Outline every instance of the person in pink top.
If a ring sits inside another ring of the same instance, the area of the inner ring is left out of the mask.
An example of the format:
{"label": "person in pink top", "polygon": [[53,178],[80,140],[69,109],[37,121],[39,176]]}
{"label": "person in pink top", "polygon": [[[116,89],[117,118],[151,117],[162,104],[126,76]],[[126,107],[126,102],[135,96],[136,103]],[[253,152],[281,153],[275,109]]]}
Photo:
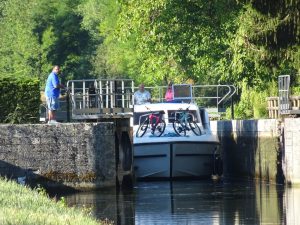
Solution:
{"label": "person in pink top", "polygon": [[169,82],[167,90],[165,96],[165,100],[168,102],[172,101],[174,97],[173,94],[173,83],[171,82]]}

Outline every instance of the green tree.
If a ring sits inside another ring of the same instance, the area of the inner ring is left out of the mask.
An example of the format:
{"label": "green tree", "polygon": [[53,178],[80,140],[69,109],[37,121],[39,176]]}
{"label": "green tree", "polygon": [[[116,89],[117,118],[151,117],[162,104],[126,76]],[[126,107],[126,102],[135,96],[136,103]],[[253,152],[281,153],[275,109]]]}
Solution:
{"label": "green tree", "polygon": [[38,40],[33,34],[32,31],[36,25],[33,21],[33,13],[35,5],[34,1],[24,0],[25,1],[15,0],[8,0],[1,6],[2,16],[0,23],[0,56],[1,54],[0,63],[0,74],[10,74],[16,76],[23,75],[25,74],[31,76],[38,76],[40,67],[39,60],[40,50]]}
{"label": "green tree", "polygon": [[294,75],[300,72],[300,49],[299,45],[300,37],[300,19],[299,15],[300,1],[282,1],[260,0],[254,0],[252,1],[247,1],[240,15],[237,19],[238,29],[235,36],[232,40],[230,46],[230,51],[232,55],[232,62],[229,67],[232,77],[237,84],[245,80],[249,86],[260,86],[263,88],[264,84],[276,79],[279,74],[287,74]]}
{"label": "green tree", "polygon": [[49,1],[43,0],[38,2],[35,11],[35,20],[37,24],[34,30],[35,34],[39,37],[39,41],[43,50],[41,58],[44,66],[43,69],[43,74],[47,74],[50,70],[49,65],[57,64],[61,66],[65,75],[64,80],[72,79],[89,78],[91,66],[89,62],[90,54],[93,50],[93,45],[91,42],[91,38],[86,30],[81,28],[82,17],[75,11],[81,1],[77,0]]}
{"label": "green tree", "polygon": [[190,1],[192,0],[181,1],[177,0],[173,1],[162,0],[156,1],[149,1],[133,0],[131,1],[122,1],[122,6],[120,15],[118,21],[118,36],[123,40],[135,40],[138,55],[141,62],[141,71],[142,75],[140,78],[149,82],[160,83],[171,79],[178,82],[182,82],[190,78],[197,82],[205,83],[212,82],[218,82],[220,77],[220,72],[224,72],[224,57],[229,46],[227,41],[235,30],[235,26],[234,19],[237,15],[239,7],[235,1]]}
{"label": "green tree", "polygon": [[125,41],[120,40],[115,34],[117,29],[119,12],[120,12],[121,5],[118,1],[102,0],[88,0],[81,3],[78,8],[78,12],[83,18],[82,24],[83,28],[87,30],[92,37],[93,44],[96,46],[96,50],[92,52],[91,63],[93,66],[92,72],[95,76],[108,77],[135,77],[140,72],[140,63],[135,48],[136,42],[132,39],[128,39]]}
{"label": "green tree", "polygon": [[80,26],[82,18],[76,11],[77,7],[80,2],[79,0],[75,1],[68,0],[58,1],[34,0],[6,0],[0,9],[2,13],[0,24],[1,31],[0,36],[0,52],[1,56],[0,63],[0,74],[10,74],[16,76],[22,75],[39,77],[43,81],[51,69],[52,65],[57,64],[61,65],[65,75],[65,79],[71,79],[86,78],[91,76],[89,72],[91,69],[90,60],[91,52],[94,51],[94,46],[87,31]]}

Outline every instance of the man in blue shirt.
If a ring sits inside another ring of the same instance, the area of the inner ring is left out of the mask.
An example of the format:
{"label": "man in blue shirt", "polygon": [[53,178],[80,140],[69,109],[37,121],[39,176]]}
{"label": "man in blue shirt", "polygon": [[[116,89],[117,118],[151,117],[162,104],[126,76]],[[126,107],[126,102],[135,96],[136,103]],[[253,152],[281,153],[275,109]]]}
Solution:
{"label": "man in blue shirt", "polygon": [[60,72],[60,67],[56,65],[53,68],[51,73],[50,73],[46,82],[45,93],[47,103],[48,111],[48,122],[49,124],[53,123],[57,123],[56,120],[56,110],[58,110],[59,106],[59,102],[60,88],[61,88],[65,87],[60,83],[58,76],[59,70]]}

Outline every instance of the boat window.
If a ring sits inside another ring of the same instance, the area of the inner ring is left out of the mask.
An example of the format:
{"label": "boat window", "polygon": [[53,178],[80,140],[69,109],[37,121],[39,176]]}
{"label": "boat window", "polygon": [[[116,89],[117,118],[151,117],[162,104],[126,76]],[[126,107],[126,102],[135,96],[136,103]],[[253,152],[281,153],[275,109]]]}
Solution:
{"label": "boat window", "polygon": [[[151,112],[147,111],[148,112],[135,112],[134,114],[133,121],[134,125],[139,125],[139,121],[140,123],[144,122],[147,117]],[[161,112],[162,113],[164,113],[164,111],[153,111],[152,113],[156,114],[157,112],[157,114]]]}
{"label": "boat window", "polygon": [[[148,113],[142,112],[135,112],[134,115],[134,119],[133,117],[134,121],[134,125],[139,125],[139,121],[141,116],[146,114]],[[143,122],[144,121],[146,117],[145,116],[141,118],[141,122]]]}
{"label": "boat window", "polygon": [[[180,115],[180,110],[169,110],[168,113],[168,119],[169,123],[173,123],[175,119],[176,116],[178,118]],[[189,113],[192,117],[195,122],[197,123],[199,122],[197,116],[197,111],[195,110],[190,110]]]}

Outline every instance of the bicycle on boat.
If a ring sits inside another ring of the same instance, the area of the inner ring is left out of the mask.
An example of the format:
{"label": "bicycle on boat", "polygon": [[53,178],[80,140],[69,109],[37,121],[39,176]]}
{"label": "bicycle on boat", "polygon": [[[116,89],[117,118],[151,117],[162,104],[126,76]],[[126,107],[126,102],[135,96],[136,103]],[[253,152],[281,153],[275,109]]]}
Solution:
{"label": "bicycle on boat", "polygon": [[140,121],[144,118],[146,119],[142,122],[140,122],[140,124],[136,133],[136,137],[140,137],[144,136],[149,127],[151,131],[152,136],[160,137],[163,133],[165,129],[166,125],[165,121],[163,119],[164,111],[160,111],[156,112],[151,111],[146,105],[145,107],[151,112],[148,114],[143,115],[140,117]]}
{"label": "bicycle on boat", "polygon": [[186,110],[180,109],[176,112],[175,113],[175,119],[173,122],[173,128],[177,135],[182,136],[186,136],[187,131],[192,131],[195,135],[199,136],[202,134],[200,128],[193,118],[193,114],[189,112],[189,107],[185,109]]}

